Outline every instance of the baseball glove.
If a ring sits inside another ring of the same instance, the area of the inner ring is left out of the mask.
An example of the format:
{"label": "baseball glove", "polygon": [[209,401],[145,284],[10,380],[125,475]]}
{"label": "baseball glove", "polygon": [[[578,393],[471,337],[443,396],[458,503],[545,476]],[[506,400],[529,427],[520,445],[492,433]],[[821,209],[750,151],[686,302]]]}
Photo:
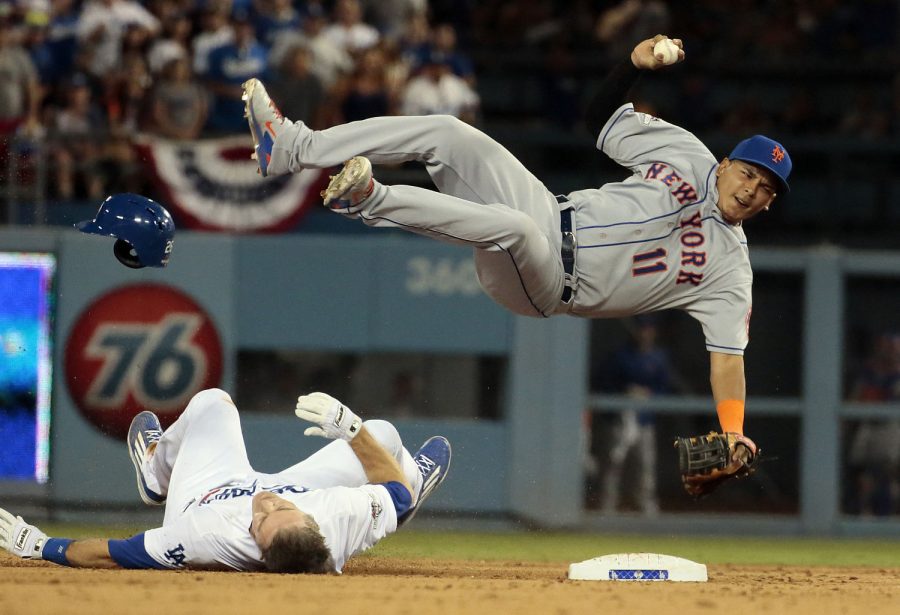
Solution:
{"label": "baseball glove", "polygon": [[736,433],[711,433],[693,437],[678,437],[674,444],[677,450],[680,471],[684,488],[689,495],[700,498],[711,493],[724,482],[748,476],[755,471],[759,458],[759,451],[755,443],[747,437]]}

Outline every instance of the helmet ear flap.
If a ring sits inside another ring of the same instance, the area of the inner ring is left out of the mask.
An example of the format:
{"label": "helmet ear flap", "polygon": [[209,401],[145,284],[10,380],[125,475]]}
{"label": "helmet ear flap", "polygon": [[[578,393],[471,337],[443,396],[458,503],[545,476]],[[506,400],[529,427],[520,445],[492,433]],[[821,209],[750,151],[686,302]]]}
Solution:
{"label": "helmet ear flap", "polygon": [[117,239],[114,245],[114,253],[116,257],[121,263],[130,268],[137,269],[145,267],[139,260],[136,252],[130,243],[123,239]]}

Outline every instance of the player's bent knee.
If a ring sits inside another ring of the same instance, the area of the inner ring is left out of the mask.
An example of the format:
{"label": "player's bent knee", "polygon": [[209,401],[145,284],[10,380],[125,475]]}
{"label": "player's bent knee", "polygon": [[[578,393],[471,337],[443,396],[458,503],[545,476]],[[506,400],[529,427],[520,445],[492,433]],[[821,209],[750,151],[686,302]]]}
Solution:
{"label": "player's bent knee", "polygon": [[503,243],[505,247],[509,247],[515,244],[521,245],[527,242],[537,240],[543,241],[544,237],[544,233],[535,220],[525,213],[519,211],[511,210],[507,212],[506,223],[506,230],[508,234],[509,240]]}
{"label": "player's bent knee", "polygon": [[367,431],[384,447],[394,456],[398,453],[402,445],[401,439],[397,430],[393,424],[384,420],[374,419],[363,422]]}
{"label": "player's bent knee", "polygon": [[430,130],[437,143],[449,146],[456,144],[468,144],[475,140],[485,136],[482,132],[472,126],[453,116],[449,115],[434,115],[427,117],[431,123]]}
{"label": "player's bent knee", "polygon": [[220,411],[224,410],[236,412],[236,407],[231,397],[226,391],[216,388],[211,388],[199,392],[192,397],[184,413],[198,414],[207,411]]}

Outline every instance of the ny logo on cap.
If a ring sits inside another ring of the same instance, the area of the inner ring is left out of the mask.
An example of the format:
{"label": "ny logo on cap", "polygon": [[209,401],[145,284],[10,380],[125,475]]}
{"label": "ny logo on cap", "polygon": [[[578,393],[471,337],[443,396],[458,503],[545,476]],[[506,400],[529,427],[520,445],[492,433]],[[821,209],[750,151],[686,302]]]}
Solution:
{"label": "ny logo on cap", "polygon": [[773,149],[771,154],[773,162],[778,163],[782,162],[785,155],[784,151],[781,147],[776,145]]}

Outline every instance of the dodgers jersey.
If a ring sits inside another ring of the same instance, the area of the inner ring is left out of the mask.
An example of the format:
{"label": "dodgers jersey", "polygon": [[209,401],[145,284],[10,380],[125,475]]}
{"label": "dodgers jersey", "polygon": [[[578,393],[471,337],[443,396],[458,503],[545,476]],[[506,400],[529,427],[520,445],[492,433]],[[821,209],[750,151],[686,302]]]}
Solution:
{"label": "dodgers jersey", "polygon": [[596,147],[634,174],[622,182],[608,183],[600,188],[576,191],[567,195],[573,208],[577,248],[575,267],[577,287],[569,313],[586,317],[615,317],[673,308],[685,310],[702,324],[708,350],[742,355],[748,341],[752,278],[747,242],[742,227],[726,223],[717,207],[718,193],[715,184],[716,157],[692,133],[652,116],[636,112],[630,102],[618,108],[600,132]]}
{"label": "dodgers jersey", "polygon": [[253,495],[262,490],[269,491],[294,503],[299,509],[313,517],[318,524],[338,573],[350,557],[369,548],[397,528],[396,508],[388,491],[383,485],[366,485],[354,488],[342,487],[309,490],[301,486],[285,484],[266,485],[259,478],[249,479],[211,489],[189,504],[182,515],[170,524],[143,533],[143,550],[161,568],[233,569],[243,571],[257,571],[265,569],[258,546],[248,532],[252,520],[251,503]]}

